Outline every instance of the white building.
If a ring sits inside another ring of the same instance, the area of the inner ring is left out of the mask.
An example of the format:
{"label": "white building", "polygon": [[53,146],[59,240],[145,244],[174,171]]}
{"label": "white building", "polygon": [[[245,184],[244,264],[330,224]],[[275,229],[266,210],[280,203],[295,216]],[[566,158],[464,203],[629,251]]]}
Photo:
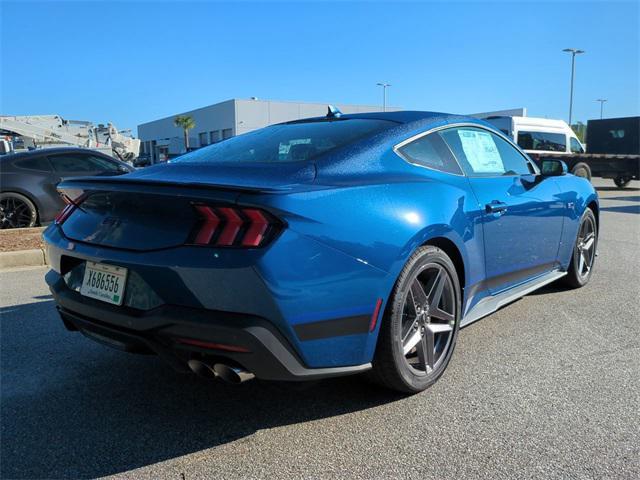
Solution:
{"label": "white building", "polygon": [[[198,148],[237,135],[277,123],[306,118],[326,115],[328,104],[322,103],[275,101],[252,99],[232,99],[212,105],[138,125],[138,137],[141,141],[141,155],[148,155],[153,163],[184,153],[184,135],[181,129],[173,124],[176,115],[187,115],[193,118],[196,126],[189,133],[190,148]],[[381,105],[349,105],[335,104],[344,113],[356,113],[382,111]],[[396,111],[401,109],[395,107],[387,107],[387,111]]]}

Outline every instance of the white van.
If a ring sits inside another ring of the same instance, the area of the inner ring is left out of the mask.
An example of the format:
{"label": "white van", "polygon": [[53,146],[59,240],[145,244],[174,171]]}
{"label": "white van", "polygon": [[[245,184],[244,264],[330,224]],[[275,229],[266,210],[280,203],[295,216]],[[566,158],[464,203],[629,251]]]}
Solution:
{"label": "white van", "polygon": [[492,124],[512,139],[527,153],[539,153],[560,154],[583,153],[586,150],[566,121],[559,120],[520,116],[489,116],[482,119]]}

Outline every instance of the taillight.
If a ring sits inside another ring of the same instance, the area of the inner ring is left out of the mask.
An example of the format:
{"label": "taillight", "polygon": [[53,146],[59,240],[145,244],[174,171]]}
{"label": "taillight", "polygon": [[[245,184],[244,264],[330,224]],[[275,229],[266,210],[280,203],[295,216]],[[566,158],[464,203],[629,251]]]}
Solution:
{"label": "taillight", "polygon": [[193,205],[201,219],[191,236],[189,243],[197,245],[207,245],[219,247],[242,247],[246,248],[261,247],[265,245],[276,236],[283,226],[282,222],[269,213],[261,209],[245,207],[215,206],[200,204]]}
{"label": "taillight", "polygon": [[84,192],[77,197],[78,198],[72,199],[66,195],[61,195],[66,204],[64,208],[59,212],[54,221],[58,225],[62,225],[86,198],[87,196]]}

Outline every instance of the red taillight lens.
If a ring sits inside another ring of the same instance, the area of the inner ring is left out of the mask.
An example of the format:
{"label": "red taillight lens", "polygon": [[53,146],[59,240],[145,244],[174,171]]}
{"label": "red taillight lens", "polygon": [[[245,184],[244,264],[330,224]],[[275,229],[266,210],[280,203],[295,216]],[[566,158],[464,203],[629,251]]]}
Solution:
{"label": "red taillight lens", "polygon": [[243,247],[248,248],[265,246],[282,228],[282,223],[270,214],[260,209],[239,207],[200,205],[193,205],[201,219],[189,243],[197,245],[209,245],[219,247]]}
{"label": "red taillight lens", "polygon": [[62,225],[82,202],[86,199],[87,195],[83,193],[74,199],[72,199],[66,195],[63,195],[62,197],[66,204],[64,208],[59,212],[54,221],[58,225]]}

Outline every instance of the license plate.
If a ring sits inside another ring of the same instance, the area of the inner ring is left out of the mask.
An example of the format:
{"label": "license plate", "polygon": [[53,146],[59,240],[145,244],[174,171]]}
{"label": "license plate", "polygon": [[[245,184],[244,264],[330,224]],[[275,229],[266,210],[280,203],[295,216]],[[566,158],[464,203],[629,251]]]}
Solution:
{"label": "license plate", "polygon": [[92,262],[86,262],[84,278],[82,286],[80,290],[81,295],[117,305],[122,305],[125,286],[127,275],[127,268]]}

